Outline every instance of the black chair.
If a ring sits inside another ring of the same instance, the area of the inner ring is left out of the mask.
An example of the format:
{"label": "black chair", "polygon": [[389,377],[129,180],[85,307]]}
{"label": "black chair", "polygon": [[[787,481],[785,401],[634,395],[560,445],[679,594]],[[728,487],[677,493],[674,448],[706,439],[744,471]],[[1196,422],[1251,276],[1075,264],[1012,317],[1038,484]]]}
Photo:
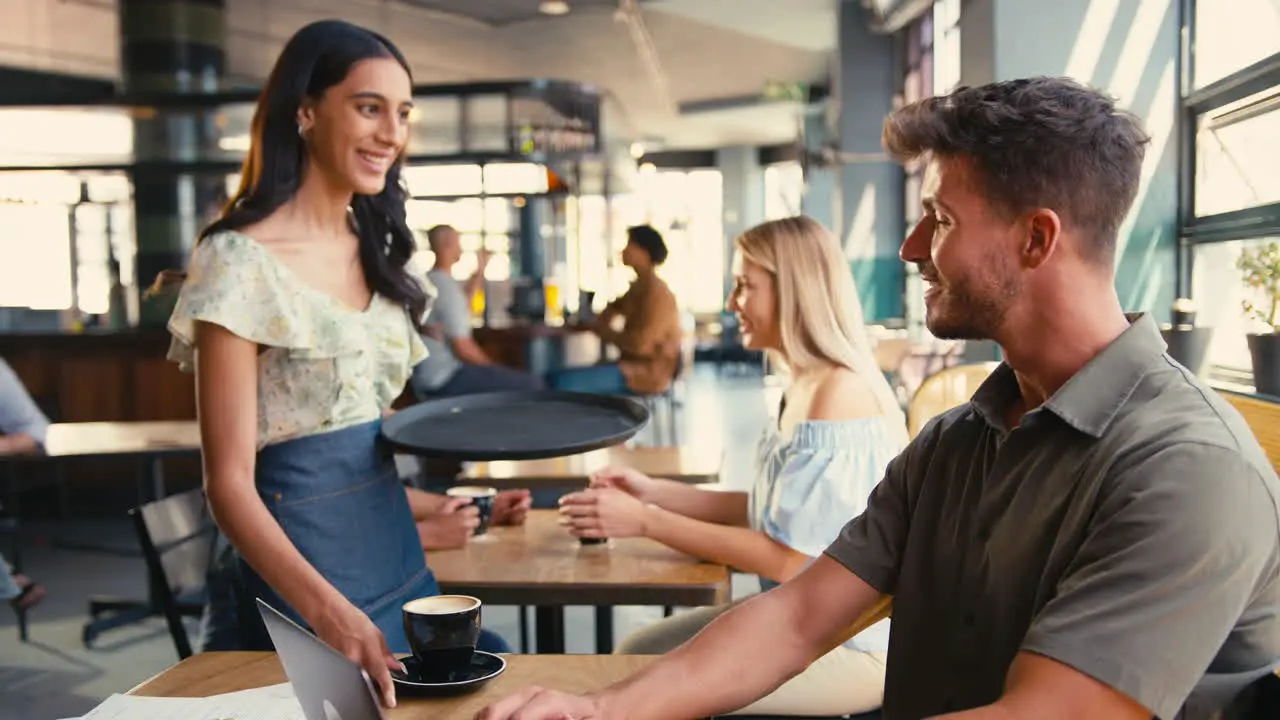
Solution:
{"label": "black chair", "polygon": [[150,583],[151,613],[164,615],[180,660],[192,655],[191,643],[182,621],[182,617],[200,617],[205,603],[206,578],[215,550],[217,529],[208,511],[203,490],[195,489],[152,502],[130,511],[147,567]]}
{"label": "black chair", "polygon": [[1223,720],[1274,720],[1280,717],[1280,676],[1269,674],[1256,681],[1239,694],[1223,714]]}
{"label": "black chair", "polygon": [[655,443],[659,445],[679,446],[679,422],[678,411],[684,404],[677,395],[677,385],[682,381],[685,370],[685,358],[683,350],[677,359],[671,383],[661,393],[635,394],[645,405],[650,415]]}

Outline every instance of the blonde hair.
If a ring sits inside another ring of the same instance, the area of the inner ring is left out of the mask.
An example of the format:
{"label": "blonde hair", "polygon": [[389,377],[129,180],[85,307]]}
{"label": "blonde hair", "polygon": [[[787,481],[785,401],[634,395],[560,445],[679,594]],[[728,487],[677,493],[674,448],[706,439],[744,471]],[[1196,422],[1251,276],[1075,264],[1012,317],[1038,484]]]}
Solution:
{"label": "blonde hair", "polygon": [[818,222],[806,216],[796,216],[766,222],[750,228],[736,239],[735,244],[742,256],[771,274],[775,282],[781,352],[770,351],[770,358],[777,365],[793,373],[800,373],[827,365],[843,367],[857,373],[872,390],[884,415],[896,429],[901,425],[903,445],[906,437],[905,415],[877,362],[867,333],[851,270],[835,237]]}

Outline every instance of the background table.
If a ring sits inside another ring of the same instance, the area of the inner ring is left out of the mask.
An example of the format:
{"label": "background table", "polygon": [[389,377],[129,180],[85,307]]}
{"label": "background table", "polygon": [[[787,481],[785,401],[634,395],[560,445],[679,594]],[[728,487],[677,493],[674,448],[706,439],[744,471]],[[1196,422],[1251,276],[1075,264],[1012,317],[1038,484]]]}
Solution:
{"label": "background table", "polygon": [[[74,458],[133,457],[138,459],[138,506],[166,496],[162,458],[177,455],[194,455],[200,452],[199,427],[197,421],[144,421],[140,422],[104,422],[54,423],[49,426],[44,454],[0,457],[0,462],[8,466],[9,511],[20,522],[21,466],[28,463],[53,462],[58,472],[57,461]],[[101,632],[142,620],[160,613],[159,604],[154,595],[154,579],[151,579],[147,600],[92,596],[89,601],[89,620],[82,629],[82,640],[87,647]],[[137,548],[116,548],[93,542],[71,542],[63,540],[55,543],[59,548],[131,556],[141,555]]]}
{"label": "background table", "polygon": [[609,465],[632,467],[650,476],[694,484],[717,482],[722,464],[723,452],[719,446],[680,447],[615,447],[574,455],[538,460],[477,462],[464,469],[460,481],[485,484],[499,488],[559,488],[586,485],[592,473]]}
{"label": "background table", "polygon": [[486,536],[473,540],[463,549],[429,552],[426,558],[444,593],[473,595],[492,605],[532,605],[537,607],[537,649],[539,653],[564,653],[564,605],[596,606],[597,652],[609,652],[612,645],[612,605],[702,606],[727,602],[730,596],[730,571],[723,565],[704,562],[644,538],[613,539],[606,545],[582,545],[559,524],[557,510],[532,510],[524,526],[491,528]]}

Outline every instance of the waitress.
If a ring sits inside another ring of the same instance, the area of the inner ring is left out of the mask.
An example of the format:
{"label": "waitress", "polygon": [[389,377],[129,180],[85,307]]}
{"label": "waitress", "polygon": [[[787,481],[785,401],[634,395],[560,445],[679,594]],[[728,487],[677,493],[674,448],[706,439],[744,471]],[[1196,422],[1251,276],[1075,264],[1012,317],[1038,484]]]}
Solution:
{"label": "waitress", "polygon": [[[202,231],[168,327],[173,335],[170,357],[195,373],[207,499],[217,523],[238,552],[240,580],[247,595],[260,597],[312,629],[322,640],[362,666],[380,686],[387,706],[395,705],[389,669],[401,666],[392,654],[409,652],[399,609],[409,599],[440,593],[426,562],[407,500],[389,453],[379,443],[381,419],[404,388],[413,366],[427,355],[418,330],[428,304],[427,290],[408,265],[416,244],[406,222],[400,170],[413,102],[410,72],[404,57],[385,37],[341,21],[321,21],[302,28],[286,44],[258,101],[240,187],[219,219]],[[210,607],[210,616],[237,621],[244,646],[269,645],[257,614],[232,607]],[[235,602],[216,594],[210,604]]]}

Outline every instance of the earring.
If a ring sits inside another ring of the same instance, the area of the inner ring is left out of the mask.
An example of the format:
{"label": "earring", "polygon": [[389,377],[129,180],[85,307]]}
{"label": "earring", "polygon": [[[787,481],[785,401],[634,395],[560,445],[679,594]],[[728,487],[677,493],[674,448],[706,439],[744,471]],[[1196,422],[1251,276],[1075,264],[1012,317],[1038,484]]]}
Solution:
{"label": "earring", "polygon": [[300,138],[305,140],[305,131],[302,125],[300,123],[297,127],[297,133]]}

